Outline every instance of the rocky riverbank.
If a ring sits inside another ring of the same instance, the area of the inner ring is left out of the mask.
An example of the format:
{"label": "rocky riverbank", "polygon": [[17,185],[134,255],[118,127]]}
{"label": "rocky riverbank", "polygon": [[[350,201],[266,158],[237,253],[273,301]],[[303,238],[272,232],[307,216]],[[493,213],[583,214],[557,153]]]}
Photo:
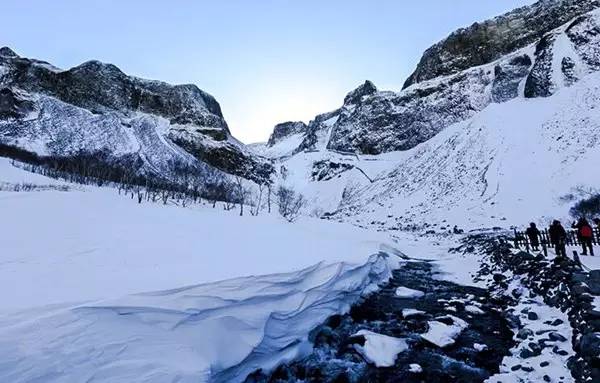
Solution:
{"label": "rocky riverbank", "polygon": [[[576,262],[568,258],[546,258],[541,254],[531,254],[513,249],[506,237],[482,235],[469,236],[460,248],[454,250],[466,253],[480,253],[484,255],[479,278],[487,278],[490,282],[490,291],[494,294],[503,294],[514,298],[514,308],[508,318],[517,330],[522,346],[518,348],[518,357],[522,359],[521,369],[526,365],[527,369],[541,370],[551,367],[552,360],[564,359],[575,381],[580,382],[600,382],[600,313],[593,302],[600,293],[600,270],[587,272]],[[545,304],[553,311],[564,314],[564,319],[551,320],[534,311],[535,304],[539,306]],[[549,373],[540,374],[544,381],[564,381],[567,377]],[[533,366],[533,361],[542,354],[547,354],[541,365]],[[532,322],[542,323],[544,328],[532,329]],[[524,313],[527,317],[524,322],[521,318]]]}
{"label": "rocky riverbank", "polygon": [[463,286],[435,279],[435,268],[428,262],[409,262],[394,272],[391,281],[377,293],[373,294],[357,305],[346,315],[332,317],[324,324],[314,330],[311,336],[314,346],[312,353],[303,359],[282,365],[269,374],[257,371],[247,378],[246,382],[410,382],[480,382],[498,372],[501,361],[514,345],[510,324],[503,316],[507,299],[493,297],[484,289]]}
{"label": "rocky riverbank", "polygon": [[435,262],[410,260],[393,273],[392,280],[378,292],[367,297],[346,315],[332,317],[312,332],[313,349],[306,357],[279,366],[272,372],[256,371],[247,378],[246,383],[287,382],[461,382],[600,382],[600,315],[593,303],[600,291],[600,271],[587,272],[576,262],[567,258],[546,258],[541,254],[530,254],[514,249],[507,237],[496,234],[478,234],[465,237],[460,245],[449,252],[480,259],[480,269],[473,279],[485,288],[469,287],[438,280]]}

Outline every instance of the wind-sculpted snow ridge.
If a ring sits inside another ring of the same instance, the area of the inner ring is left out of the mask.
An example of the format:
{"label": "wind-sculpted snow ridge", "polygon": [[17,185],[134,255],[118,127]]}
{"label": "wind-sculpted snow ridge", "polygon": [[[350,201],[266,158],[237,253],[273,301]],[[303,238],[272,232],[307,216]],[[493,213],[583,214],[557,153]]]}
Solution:
{"label": "wind-sculpted snow ridge", "polygon": [[39,381],[66,382],[82,381],[93,382],[242,382],[249,373],[260,368],[268,370],[280,363],[310,352],[309,332],[333,314],[349,312],[350,306],[366,294],[373,292],[391,276],[391,264],[386,253],[373,254],[363,266],[344,263],[327,264],[321,263],[297,272],[242,278],[164,291],[133,295],[112,301],[43,307],[0,317],[0,380],[13,383]]}
{"label": "wind-sculpted snow ridge", "polygon": [[251,152],[231,136],[217,100],[194,85],[174,85],[127,76],[114,65],[90,61],[68,70],[61,70],[41,61],[20,57],[6,47],[0,51],[0,143],[17,147],[42,156],[68,157],[83,153],[89,154],[104,153],[108,164],[123,162],[135,173],[167,178],[175,173],[177,168],[188,168],[195,173],[211,177],[228,177],[221,172],[238,175],[257,182],[264,182],[269,178],[272,168],[269,162]]}

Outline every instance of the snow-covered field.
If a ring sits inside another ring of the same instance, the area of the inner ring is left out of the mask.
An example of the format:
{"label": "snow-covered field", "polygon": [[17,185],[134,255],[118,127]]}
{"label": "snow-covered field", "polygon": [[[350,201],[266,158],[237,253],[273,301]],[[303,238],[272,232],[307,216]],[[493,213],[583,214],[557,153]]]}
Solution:
{"label": "snow-covered field", "polygon": [[[115,189],[75,186],[68,192],[52,191],[20,193],[0,191],[0,209],[7,218],[0,222],[3,239],[2,259],[0,266],[0,291],[11,291],[3,300],[2,309],[19,308],[64,302],[73,302],[112,297],[133,293],[165,289],[250,275],[286,272],[310,266],[322,261],[330,263],[343,261],[363,264],[370,255],[378,253],[380,245],[389,241],[385,236],[350,226],[308,218],[289,225],[276,214],[240,217],[237,210],[226,212],[219,206],[215,209],[207,205],[188,208],[152,203],[138,205],[136,201],[118,194]],[[13,168],[6,159],[0,159],[0,176],[5,182],[17,183],[25,181],[46,185],[60,182]]]}
{"label": "snow-covered field", "polygon": [[[181,207],[148,203],[140,204],[110,188],[70,185],[69,191],[48,190],[25,192],[0,191],[0,209],[7,218],[0,221],[3,247],[0,256],[0,360],[0,381],[20,382],[43,381],[71,382],[76,381],[145,382],[238,381],[257,368],[268,367],[307,351],[310,347],[307,341],[308,332],[331,315],[347,311],[361,295],[375,290],[397,264],[397,245],[386,235],[348,225],[308,218],[289,224],[274,214],[239,217],[237,211],[228,212],[208,206]],[[7,159],[0,159],[0,179],[7,184],[31,183],[42,185],[61,185],[65,183],[14,168]],[[409,248],[428,254],[437,243],[417,244],[411,242]]]}

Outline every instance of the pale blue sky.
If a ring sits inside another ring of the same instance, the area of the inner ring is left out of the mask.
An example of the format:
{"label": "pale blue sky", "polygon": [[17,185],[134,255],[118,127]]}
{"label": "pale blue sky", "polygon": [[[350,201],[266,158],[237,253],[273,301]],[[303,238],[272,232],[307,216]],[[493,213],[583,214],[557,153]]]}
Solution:
{"label": "pale blue sky", "polygon": [[246,143],[266,140],[275,123],[290,120],[309,120],[317,114],[337,108],[342,102],[344,95],[368,78],[381,89],[399,90],[425,49],[457,28],[469,25],[522,5],[531,4],[534,0],[375,0],[369,1],[339,0],[226,0],[216,1],[92,0],[88,1],[68,0],[0,0],[0,46],[7,45],[23,56],[39,58],[66,69],[92,58],[115,64],[128,74],[175,83],[194,83],[217,98],[234,135]]}

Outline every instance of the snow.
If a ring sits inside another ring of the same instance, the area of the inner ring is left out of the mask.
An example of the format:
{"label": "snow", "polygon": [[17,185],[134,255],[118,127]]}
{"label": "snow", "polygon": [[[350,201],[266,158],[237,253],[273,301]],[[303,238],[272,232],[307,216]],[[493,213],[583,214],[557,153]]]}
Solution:
{"label": "snow", "polygon": [[[70,305],[57,305],[0,316],[0,358],[6,362],[0,369],[0,381],[29,382],[41,376],[52,376],[54,382],[92,381],[99,382],[162,382],[167,381],[194,382],[239,382],[257,368],[273,368],[280,361],[299,356],[309,351],[308,332],[332,315],[347,312],[352,304],[366,291],[373,291],[374,284],[387,278],[389,270],[384,259],[374,255],[366,264],[357,267],[346,264],[317,265],[298,272],[257,277],[251,277],[128,296],[123,298]],[[376,349],[382,345],[375,339],[366,352],[385,363],[385,357]]]}
{"label": "snow", "polygon": [[468,305],[466,306],[465,307],[465,311],[469,312],[469,313],[477,315],[481,315],[485,313],[485,312],[478,307],[473,305]]}
{"label": "snow", "polygon": [[410,309],[403,309],[402,312],[402,317],[405,318],[410,318],[408,317],[424,314],[426,312],[415,309]]}
{"label": "snow", "polygon": [[421,373],[423,371],[422,367],[418,364],[410,364],[409,367],[409,371],[412,373]]}
{"label": "snow", "polygon": [[[149,203],[138,205],[136,201],[118,195],[115,189],[76,188],[83,189],[70,192],[16,193],[0,191],[0,210],[12,219],[0,221],[0,230],[3,234],[3,251],[0,257],[0,291],[12,291],[2,299],[4,309],[22,308],[48,304],[106,298],[147,291],[160,290],[248,275],[284,272],[303,268],[322,261],[364,263],[369,255],[377,253],[381,244],[387,241],[386,236],[346,225],[306,218],[290,225],[275,215],[262,214],[257,217],[239,217],[237,211],[227,212],[205,206],[188,209]],[[56,181],[12,167],[8,160],[0,159],[0,179],[14,182],[28,181],[50,184]],[[37,240],[29,240],[34,232]]]}
{"label": "snow", "polygon": [[[587,267],[587,268],[592,270],[596,270],[600,269],[600,256],[596,255],[597,256],[587,256],[579,255],[579,258],[582,264]],[[573,247],[574,248],[568,248],[567,251],[567,255],[571,257],[572,255],[572,251],[574,250],[578,251],[579,254],[581,253],[581,248],[577,248]],[[598,249],[596,246],[596,250]]]}
{"label": "snow", "polygon": [[395,296],[399,298],[419,298],[425,295],[424,292],[418,290],[414,290],[406,287],[401,286],[397,288],[395,292]]}
{"label": "snow", "polygon": [[365,342],[363,346],[359,344],[354,345],[355,349],[369,362],[373,364],[377,367],[390,367],[394,365],[397,355],[409,349],[407,342],[403,339],[397,338],[375,333],[367,330],[361,330],[353,336],[362,336],[365,338]]}
{"label": "snow", "polygon": [[427,332],[421,335],[422,338],[435,345],[442,348],[454,344],[456,338],[462,331],[468,327],[468,323],[457,317],[448,314],[445,318],[449,318],[453,321],[451,325],[438,321],[429,321],[428,326],[429,328]]}
{"label": "snow", "polygon": [[[565,377],[561,380],[566,383],[574,381],[567,364],[568,359],[574,355],[572,344],[572,331],[567,313],[563,313],[560,309],[546,305],[541,297],[530,297],[529,290],[522,285],[519,278],[514,278],[506,290],[520,289],[522,293],[519,303],[514,308],[514,314],[518,315],[523,327],[532,330],[534,338],[522,340],[517,337],[518,330],[514,329],[514,338],[516,345],[511,351],[511,355],[505,357],[501,364],[499,373],[488,378],[485,382],[494,383],[516,383],[526,381],[534,382],[543,381],[543,376],[547,375],[551,377]],[[539,339],[548,339],[548,332],[556,332],[564,336],[566,340],[562,342],[558,341],[554,342],[546,341],[550,345],[555,346],[567,352],[567,355],[560,355],[554,352],[552,347],[543,348],[540,355],[534,356],[524,359],[519,356],[521,350],[527,347],[528,343],[535,342]],[[534,368],[530,373],[521,369],[512,372],[512,367],[517,365]],[[530,310],[538,314],[539,320],[530,320],[527,314]],[[555,326],[547,324],[559,319],[563,322]],[[539,365],[543,362],[548,362],[548,366],[543,367]]]}
{"label": "snow", "polygon": [[271,158],[279,158],[288,156],[292,155],[294,151],[302,142],[304,137],[303,133],[296,133],[282,139],[273,145],[269,147],[263,143],[253,144],[250,148],[258,154]]}
{"label": "snow", "polygon": [[488,347],[488,346],[484,344],[474,343],[473,348],[476,350],[481,352],[482,351],[486,350]]}
{"label": "snow", "polygon": [[[363,295],[376,291],[399,263],[388,236],[346,225],[306,217],[291,225],[275,215],[239,216],[237,211],[228,212],[206,206],[181,207],[148,203],[139,204],[128,197],[119,195],[115,189],[76,185],[71,191],[0,192],[0,210],[12,219],[0,221],[3,243],[0,261],[0,359],[7,362],[0,365],[0,381],[25,382],[51,377],[54,382],[90,381],[121,382],[207,381],[224,382],[240,381],[257,368],[269,369],[282,361],[303,355],[310,350],[309,332],[331,315],[344,313]],[[0,181],[5,182],[30,182],[42,185],[65,183],[14,168],[7,159],[0,159]]]}

